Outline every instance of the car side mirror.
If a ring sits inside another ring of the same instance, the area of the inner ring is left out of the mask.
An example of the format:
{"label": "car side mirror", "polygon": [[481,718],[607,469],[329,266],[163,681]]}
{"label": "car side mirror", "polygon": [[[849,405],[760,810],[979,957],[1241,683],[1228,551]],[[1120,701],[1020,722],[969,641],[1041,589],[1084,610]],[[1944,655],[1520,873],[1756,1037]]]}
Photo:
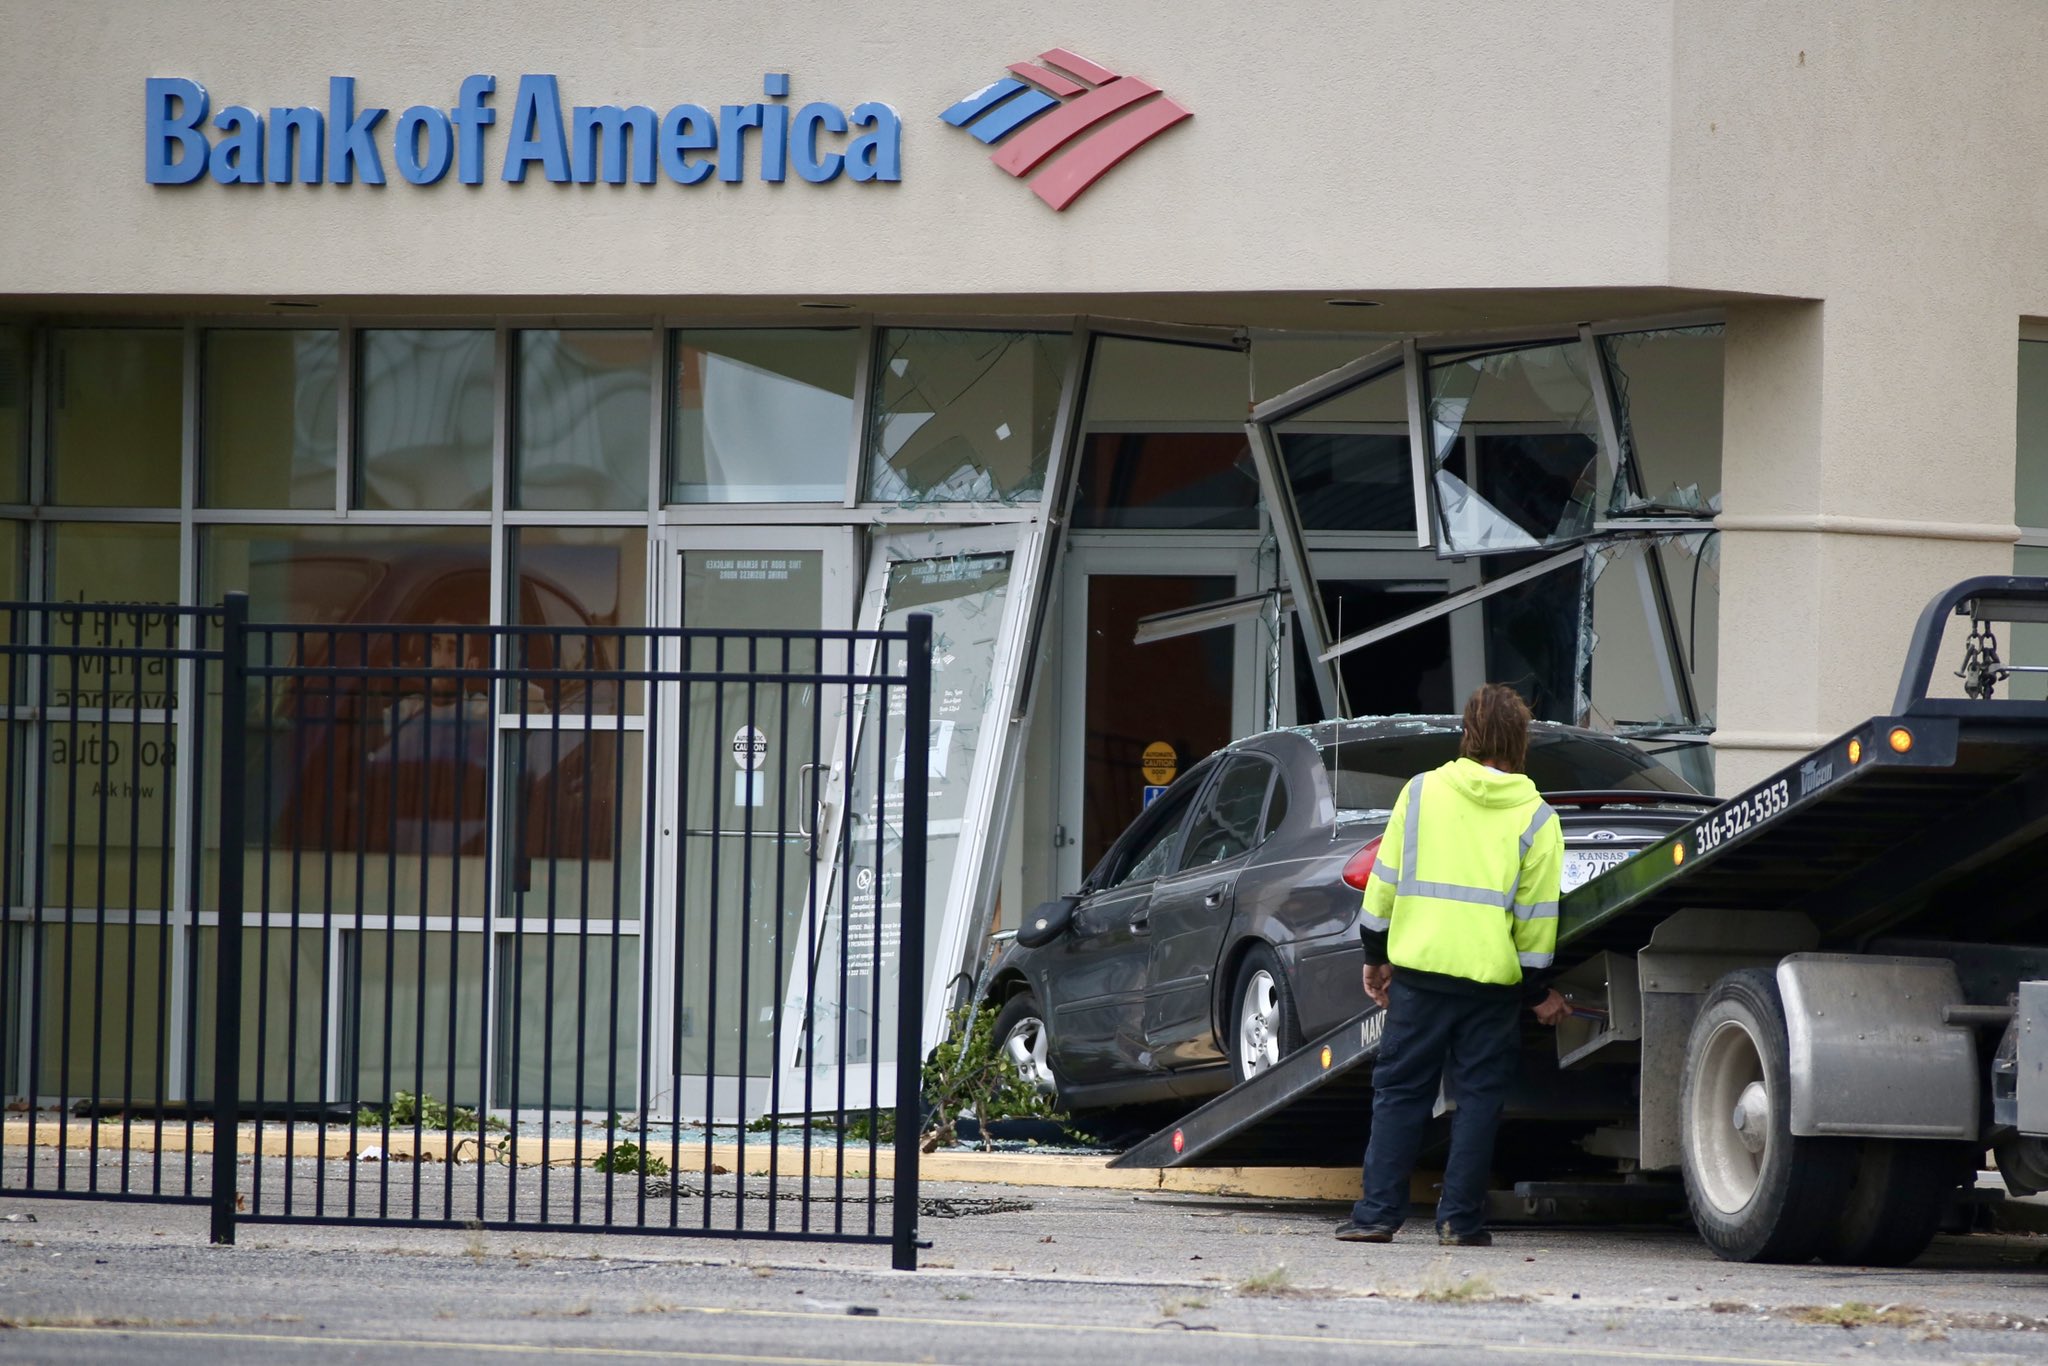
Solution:
{"label": "car side mirror", "polygon": [[1025,916],[1016,936],[1016,942],[1026,948],[1036,948],[1052,942],[1067,931],[1081,897],[1077,892],[1041,904]]}

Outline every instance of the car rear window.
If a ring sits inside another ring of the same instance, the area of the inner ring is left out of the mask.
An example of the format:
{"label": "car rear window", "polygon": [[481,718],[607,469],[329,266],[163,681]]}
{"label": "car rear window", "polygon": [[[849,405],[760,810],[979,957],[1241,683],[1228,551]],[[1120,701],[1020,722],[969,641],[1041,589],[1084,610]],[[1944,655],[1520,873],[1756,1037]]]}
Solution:
{"label": "car rear window", "polygon": [[[1460,737],[1457,732],[1441,732],[1348,738],[1321,746],[1321,756],[1331,779],[1334,800],[1339,809],[1357,811],[1390,810],[1408,778],[1456,759]],[[1604,790],[1694,792],[1684,780],[1647,754],[1623,742],[1539,731],[1531,736],[1528,774],[1541,791]]]}

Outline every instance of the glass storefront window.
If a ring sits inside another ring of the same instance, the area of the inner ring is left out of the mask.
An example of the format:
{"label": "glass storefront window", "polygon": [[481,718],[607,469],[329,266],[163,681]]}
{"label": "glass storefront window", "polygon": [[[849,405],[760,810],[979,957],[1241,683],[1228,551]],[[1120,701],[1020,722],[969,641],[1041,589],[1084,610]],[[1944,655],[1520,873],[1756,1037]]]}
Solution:
{"label": "glass storefront window", "polygon": [[1280,452],[1303,528],[1309,531],[1413,531],[1415,522],[1411,455],[1407,434],[1283,430],[1279,434]]}
{"label": "glass storefront window", "polygon": [[867,441],[867,497],[873,500],[908,504],[936,501],[1036,502],[1043,488],[1070,340],[1065,334],[951,330],[889,329],[881,334]]}
{"label": "glass storefront window", "polygon": [[498,936],[498,1026],[494,1072],[497,1106],[518,1109],[524,1122],[541,1110],[629,1108],[637,1091],[640,1032],[640,944],[635,936],[593,937],[583,942],[533,932]]}
{"label": "glass storefront window", "polygon": [[644,820],[641,733],[598,726],[569,728],[535,725],[528,729],[505,732],[504,784],[510,803],[504,815],[504,897],[498,913],[512,918],[610,923],[639,919]]}
{"label": "glass storefront window", "polygon": [[179,532],[175,525],[156,523],[51,523],[46,534],[48,561],[47,596],[65,603],[132,605],[131,609],[115,613],[60,612],[49,619],[50,639],[63,646],[106,647],[113,652],[105,656],[52,656],[42,676],[51,706],[80,708],[80,717],[106,707],[161,712],[175,706],[173,668],[164,658],[125,659],[117,651],[138,645],[161,649],[175,642],[175,618],[150,608],[178,602]]}
{"label": "glass storefront window", "polygon": [[484,1020],[483,933],[411,928],[344,931],[344,962],[348,964],[355,1027],[339,1040],[353,1060],[354,1089],[342,1097],[374,1108],[386,1105],[397,1091],[436,1097],[450,1105],[474,1107],[481,1103]]}
{"label": "glass storefront window", "polygon": [[[146,1101],[167,1097],[170,981],[163,931],[157,925],[91,924],[81,915],[77,923],[24,927],[16,943],[33,958],[23,973],[37,1015],[36,1090],[41,1096]],[[19,1012],[19,1002],[9,994],[8,1010]]]}
{"label": "glass storefront window", "polygon": [[1591,535],[1601,480],[1598,426],[1584,348],[1574,340],[1509,349],[1430,358],[1425,402],[1438,547],[1442,553],[1499,553],[1562,544]]}
{"label": "glass storefront window", "polygon": [[329,330],[233,329],[208,331],[204,338],[200,435],[202,504],[214,507],[259,508],[333,508],[335,499],[340,333]]}
{"label": "glass storefront window", "polygon": [[490,507],[495,396],[493,333],[481,330],[418,330],[378,329],[361,333],[357,377],[355,451],[356,506],[369,510],[442,510],[485,509]]}
{"label": "glass storefront window", "polygon": [[2023,341],[2018,344],[2018,391],[2015,502],[2015,520],[2021,528],[2048,531],[2048,342]]}
{"label": "glass storefront window", "polygon": [[[382,675],[278,680],[252,689],[248,826],[253,843],[270,848],[270,910],[318,913],[322,902],[384,914],[481,914],[489,891],[481,865],[488,843],[493,723],[489,705],[488,640],[459,630],[490,619],[490,554],[487,528],[259,526],[208,527],[201,545],[201,578],[207,602],[235,588],[250,592],[252,620],[308,625],[303,636],[259,636],[258,657],[283,663],[465,666],[479,671],[474,677]],[[445,632],[322,633],[320,625],[447,626]],[[219,859],[217,828],[207,825],[205,898],[210,902]],[[218,678],[207,700],[209,734],[218,734]],[[246,884],[256,891],[262,884],[253,852]]]}
{"label": "glass storefront window", "polygon": [[51,365],[49,502],[74,506],[176,507],[181,499],[184,333],[173,329],[64,329],[53,334]]}
{"label": "glass storefront window", "polygon": [[[325,936],[317,929],[247,927],[243,930],[240,1050],[240,1095],[245,1114],[271,1101],[318,1102],[324,1073],[321,1009],[325,995]],[[210,1099],[214,1090],[219,930],[209,925],[196,929],[191,950],[197,957],[192,1007],[196,1018],[191,1059],[195,1071],[191,1094],[198,1099]]]}
{"label": "glass storefront window", "polygon": [[483,625],[490,620],[488,528],[337,525],[220,525],[202,530],[201,601],[218,602],[227,591],[248,591],[252,621],[303,624]]}
{"label": "glass storefront window", "polygon": [[[612,670],[643,667],[644,650],[639,639],[622,642],[620,636],[600,633],[573,635],[577,629],[645,625],[647,533],[644,528],[523,527],[513,530],[507,620],[515,624],[563,627],[571,634],[523,636],[514,644],[512,657],[531,669]],[[602,679],[587,685],[567,680],[530,687],[524,704],[529,711],[559,711],[566,715],[609,715],[617,712],[620,681]],[[632,709],[638,710],[642,687],[636,683],[627,689]],[[515,711],[520,703],[508,697],[504,706]]]}
{"label": "glass storefront window", "polygon": [[[1405,370],[1398,365],[1321,402],[1275,429],[1279,451],[1304,531],[1413,531],[1415,520],[1412,459],[1407,426]],[[1317,359],[1328,359],[1327,352],[1317,352]]]}
{"label": "glass storefront window", "polygon": [[1697,512],[1718,508],[1721,486],[1723,367],[1723,328],[1719,325],[1610,335],[1601,339],[1611,379],[1617,422],[1632,478],[1615,483],[1609,502],[1612,512],[1645,515]]}
{"label": "glass storefront window", "polygon": [[1076,529],[1254,529],[1258,526],[1259,485],[1246,437],[1240,432],[1094,432],[1083,445],[1073,517]]}
{"label": "glass storefront window", "polygon": [[[1583,725],[1585,704],[1581,652],[1590,623],[1585,614],[1592,592],[1584,559],[1567,563],[1536,578],[1491,596],[1477,605],[1483,616],[1485,636],[1485,679],[1514,687],[1528,703],[1536,719]],[[1489,582],[1540,561],[1541,555],[1510,556],[1484,561],[1484,576]]]}
{"label": "glass storefront window", "polygon": [[[1355,335],[1346,336],[1296,335],[1278,337],[1264,336],[1253,341],[1250,350],[1250,402],[1263,402],[1323,376],[1388,344],[1385,336]],[[1405,412],[1395,419],[1405,422]]]}
{"label": "glass storefront window", "polygon": [[1114,424],[1123,429],[1169,428],[1199,423],[1239,429],[1245,420],[1249,362],[1246,352],[1228,348],[1101,336],[1093,343],[1086,397],[1088,424]]}
{"label": "glass storefront window", "polygon": [[672,395],[672,444],[668,499],[680,503],[769,502],[842,502],[853,441],[861,333],[851,329],[733,329],[676,332]]}
{"label": "glass storefront window", "polygon": [[519,333],[514,461],[514,507],[570,511],[635,510],[647,507],[655,334],[648,331],[533,330]]}
{"label": "glass storefront window", "polygon": [[0,501],[20,503],[27,500],[27,455],[30,438],[32,356],[29,335],[24,329],[0,327]]}

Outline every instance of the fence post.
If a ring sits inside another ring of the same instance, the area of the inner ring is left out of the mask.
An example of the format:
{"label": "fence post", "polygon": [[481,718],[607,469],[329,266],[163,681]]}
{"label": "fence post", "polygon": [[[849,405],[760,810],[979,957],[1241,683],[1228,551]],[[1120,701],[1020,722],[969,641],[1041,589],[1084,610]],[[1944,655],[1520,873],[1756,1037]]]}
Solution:
{"label": "fence post", "polygon": [[934,618],[922,613],[907,617],[906,690],[898,963],[897,1091],[892,1218],[892,1267],[897,1270],[917,1269],[919,1159],[922,1118],[922,1019],[925,983],[923,978],[929,796],[929,758]]}
{"label": "fence post", "polygon": [[[248,597],[242,592],[226,594],[221,626],[222,705],[219,771],[219,858],[214,1080],[211,1242],[234,1244],[236,1224],[241,1022],[242,936],[244,877],[244,803],[248,646]],[[195,855],[204,821],[193,821]],[[202,655],[198,703],[204,706]],[[198,797],[203,802],[203,767]]]}

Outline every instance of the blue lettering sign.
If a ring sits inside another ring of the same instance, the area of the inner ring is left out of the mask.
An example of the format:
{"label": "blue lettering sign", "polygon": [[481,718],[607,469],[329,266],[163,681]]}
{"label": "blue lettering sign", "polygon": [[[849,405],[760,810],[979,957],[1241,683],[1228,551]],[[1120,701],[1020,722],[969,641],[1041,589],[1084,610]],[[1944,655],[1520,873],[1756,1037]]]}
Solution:
{"label": "blue lettering sign", "polygon": [[495,77],[475,73],[465,78],[461,85],[456,106],[450,110],[450,118],[456,129],[458,177],[463,185],[479,185],[483,179],[483,128],[495,122],[496,113],[485,104],[485,98],[495,90]]}
{"label": "blue lettering sign", "polygon": [[[765,74],[759,101],[711,107],[682,101],[657,114],[657,106],[604,104],[564,109],[558,78],[545,72],[521,75],[507,113],[499,180],[521,185],[532,168],[551,184],[653,185],[661,176],[680,186],[745,180],[751,171],[770,185],[796,179],[820,185],[845,176],[857,182],[895,182],[901,179],[901,123],[894,110],[882,102],[860,102],[850,113],[831,102],[810,102],[791,109],[788,73]],[[485,183],[488,131],[500,121],[492,102],[498,78],[480,73],[463,77],[452,105],[414,104],[387,122],[387,107],[358,103],[356,77],[330,77],[327,105],[225,106],[209,121],[210,95],[196,80],[155,76],[145,81],[144,172],[147,184],[184,185],[210,179],[221,184],[385,185],[385,151],[401,183],[428,187],[450,177],[470,187]]]}
{"label": "blue lettering sign", "polygon": [[336,185],[351,184],[359,167],[364,183],[382,185],[385,179],[379,154],[370,133],[388,110],[370,106],[357,115],[355,107],[355,78],[334,76],[330,81],[329,111],[335,134],[329,145],[328,177]]}
{"label": "blue lettering sign", "polygon": [[[401,114],[396,126],[395,162],[400,173],[408,182],[419,185],[433,184],[444,177],[449,168],[453,152],[453,137],[449,118],[440,109],[429,106],[412,106]],[[422,153],[421,143],[424,138],[425,147]]]}
{"label": "blue lettering sign", "polygon": [[324,118],[316,108],[301,106],[289,108],[274,107],[270,111],[270,123],[267,147],[266,174],[270,183],[293,184],[294,166],[291,148],[295,133],[297,138],[296,179],[312,186],[322,183],[324,155]]}
{"label": "blue lettering sign", "polygon": [[209,148],[199,126],[208,113],[209,97],[205,89],[192,80],[151,78],[145,82],[145,179],[150,184],[190,184],[206,172]]}

